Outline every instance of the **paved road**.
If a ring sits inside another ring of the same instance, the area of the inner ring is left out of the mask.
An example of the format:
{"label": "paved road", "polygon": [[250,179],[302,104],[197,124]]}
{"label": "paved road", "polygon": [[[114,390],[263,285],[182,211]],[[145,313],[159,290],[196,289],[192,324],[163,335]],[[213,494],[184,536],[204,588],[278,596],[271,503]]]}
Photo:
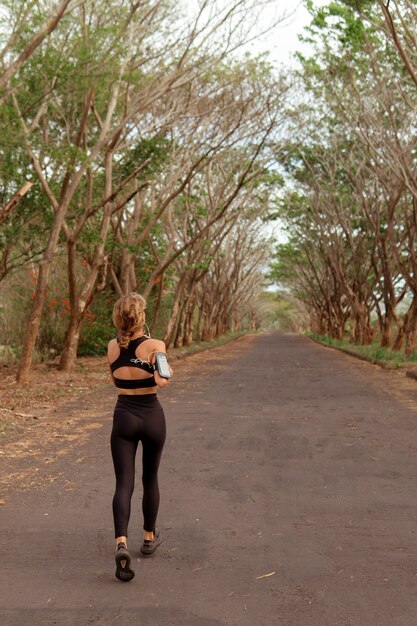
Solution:
{"label": "paved road", "polygon": [[[159,521],[166,540],[151,559],[136,561],[141,535],[139,480],[130,529],[130,549],[135,555],[136,578],[126,585],[114,579],[111,503],[114,483],[108,443],[114,394],[112,389],[82,398],[80,408],[97,403],[101,423],[77,449],[37,472],[41,487],[30,491],[12,490],[1,510],[0,623],[5,626],[82,626],[86,625],[191,626],[415,626],[417,622],[416,501],[416,383],[293,335],[269,334],[250,337],[177,363],[174,385],[160,393],[167,414],[168,436],[160,477],[162,498]],[[57,451],[57,441],[51,443],[51,454]],[[53,469],[56,480],[46,480]]]}

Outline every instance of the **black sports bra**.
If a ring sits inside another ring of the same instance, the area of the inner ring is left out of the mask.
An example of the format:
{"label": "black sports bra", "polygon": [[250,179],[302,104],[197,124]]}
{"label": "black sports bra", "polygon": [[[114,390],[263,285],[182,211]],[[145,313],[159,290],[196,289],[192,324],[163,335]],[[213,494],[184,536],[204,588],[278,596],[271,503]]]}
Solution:
{"label": "black sports bra", "polygon": [[[116,387],[124,389],[135,389],[152,387],[156,386],[154,375],[154,366],[136,357],[135,351],[138,346],[148,339],[148,337],[143,336],[130,341],[127,348],[120,348],[120,353],[116,360],[110,364],[111,370],[113,374],[113,379]],[[136,367],[153,375],[143,379],[122,379],[114,377],[114,371],[121,367]]]}

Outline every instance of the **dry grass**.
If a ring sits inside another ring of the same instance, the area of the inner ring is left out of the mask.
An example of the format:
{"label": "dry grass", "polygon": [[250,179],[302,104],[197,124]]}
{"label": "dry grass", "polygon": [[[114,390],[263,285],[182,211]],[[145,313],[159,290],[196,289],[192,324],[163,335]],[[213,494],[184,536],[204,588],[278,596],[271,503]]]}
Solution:
{"label": "dry grass", "polygon": [[110,383],[109,372],[105,357],[91,357],[87,358],[80,358],[74,371],[69,375],[60,372],[54,363],[45,363],[33,366],[30,383],[26,385],[19,385],[16,381],[16,367],[3,367],[0,382],[0,435],[13,430],[18,430],[30,421],[44,417],[59,405],[76,398],[87,392],[96,390]]}

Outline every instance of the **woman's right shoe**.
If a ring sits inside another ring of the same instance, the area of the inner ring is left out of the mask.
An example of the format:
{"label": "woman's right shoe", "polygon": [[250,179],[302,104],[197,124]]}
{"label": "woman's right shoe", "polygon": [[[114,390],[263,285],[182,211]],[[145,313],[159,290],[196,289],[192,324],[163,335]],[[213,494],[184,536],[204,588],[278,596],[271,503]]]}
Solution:
{"label": "woman's right shoe", "polygon": [[142,545],[140,551],[142,555],[147,556],[151,555],[162,542],[163,541],[161,533],[157,528],[154,533],[154,540],[144,540]]}
{"label": "woman's right shoe", "polygon": [[116,565],[116,570],[115,574],[118,579],[124,582],[130,581],[135,577],[135,573],[130,567],[131,562],[131,558],[129,552],[125,543],[122,542],[118,544],[115,557]]}

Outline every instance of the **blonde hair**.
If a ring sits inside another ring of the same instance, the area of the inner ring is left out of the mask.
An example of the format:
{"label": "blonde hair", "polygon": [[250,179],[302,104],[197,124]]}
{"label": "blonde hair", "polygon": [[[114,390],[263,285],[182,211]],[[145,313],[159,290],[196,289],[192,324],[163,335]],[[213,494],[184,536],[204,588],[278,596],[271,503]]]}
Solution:
{"label": "blonde hair", "polygon": [[132,335],[136,332],[144,329],[146,300],[139,294],[132,292],[117,300],[113,309],[113,322],[118,332],[119,344],[121,348],[126,348],[129,344]]}

